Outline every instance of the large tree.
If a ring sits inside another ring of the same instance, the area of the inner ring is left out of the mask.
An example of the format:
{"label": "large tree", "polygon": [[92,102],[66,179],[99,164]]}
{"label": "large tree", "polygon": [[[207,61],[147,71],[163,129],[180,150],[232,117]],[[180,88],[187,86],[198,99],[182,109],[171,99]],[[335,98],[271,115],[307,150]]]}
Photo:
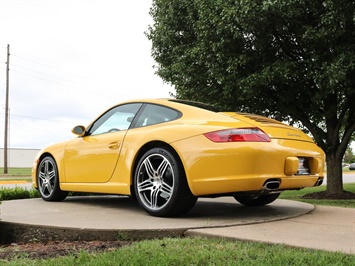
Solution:
{"label": "large tree", "polygon": [[175,86],[177,98],[184,98],[206,102],[226,109],[258,113],[292,123],[296,123],[310,132],[317,143],[326,152],[327,172],[327,192],[333,194],[343,194],[342,170],[341,165],[344,154],[355,128],[355,0],[291,0],[285,1],[275,0],[154,0],[150,11],[153,21],[146,34],[152,43],[152,55],[157,63],[156,67],[157,73],[163,80]]}

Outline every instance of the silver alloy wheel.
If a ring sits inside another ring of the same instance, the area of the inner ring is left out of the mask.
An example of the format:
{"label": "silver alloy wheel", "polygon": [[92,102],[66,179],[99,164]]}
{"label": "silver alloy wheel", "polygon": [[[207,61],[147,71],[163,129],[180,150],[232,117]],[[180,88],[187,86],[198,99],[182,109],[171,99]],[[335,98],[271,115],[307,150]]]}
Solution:
{"label": "silver alloy wheel", "polygon": [[67,197],[68,193],[67,191],[61,191],[59,184],[59,179],[57,167],[55,160],[50,156],[46,156],[48,157],[43,158],[40,163],[37,170],[37,182],[40,194],[42,198],[47,201],[59,201],[63,200]]}
{"label": "silver alloy wheel", "polygon": [[169,202],[173,194],[174,188],[174,179],[175,179],[173,167],[167,158],[160,154],[154,153],[145,158],[141,164],[139,165],[137,183],[137,188],[138,196],[144,206],[148,209],[153,211],[157,211],[163,209]]}
{"label": "silver alloy wheel", "polygon": [[46,159],[41,162],[41,163],[38,170],[38,184],[41,195],[45,198],[49,198],[52,194],[54,189],[56,173],[56,167],[53,161]]}

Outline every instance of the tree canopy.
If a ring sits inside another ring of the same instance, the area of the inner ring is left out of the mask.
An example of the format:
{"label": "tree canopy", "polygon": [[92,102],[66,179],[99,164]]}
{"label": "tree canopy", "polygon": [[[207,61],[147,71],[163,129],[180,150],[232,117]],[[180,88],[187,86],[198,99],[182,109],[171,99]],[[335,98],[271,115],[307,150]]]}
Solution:
{"label": "tree canopy", "polygon": [[310,132],[319,146],[326,152],[328,169],[328,189],[330,193],[341,193],[342,189],[341,161],[355,128],[355,1],[345,0],[292,0],[284,1],[278,0],[154,0],[150,13],[154,23],[149,28],[146,34],[152,43],[152,55],[157,63],[156,72],[165,81],[175,86],[176,97],[206,102],[230,110],[256,113],[297,124]]}

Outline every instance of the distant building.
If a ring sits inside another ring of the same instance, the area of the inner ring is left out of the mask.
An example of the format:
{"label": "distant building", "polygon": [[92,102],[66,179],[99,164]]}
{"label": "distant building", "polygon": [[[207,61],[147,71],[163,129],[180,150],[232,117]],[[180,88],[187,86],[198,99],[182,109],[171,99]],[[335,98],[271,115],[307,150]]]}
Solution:
{"label": "distant building", "polygon": [[[8,163],[8,167],[15,168],[25,168],[32,167],[36,155],[39,151],[39,149],[27,149],[13,148],[9,148],[8,151],[8,158],[7,156]],[[4,149],[0,147],[0,167],[4,167]]]}

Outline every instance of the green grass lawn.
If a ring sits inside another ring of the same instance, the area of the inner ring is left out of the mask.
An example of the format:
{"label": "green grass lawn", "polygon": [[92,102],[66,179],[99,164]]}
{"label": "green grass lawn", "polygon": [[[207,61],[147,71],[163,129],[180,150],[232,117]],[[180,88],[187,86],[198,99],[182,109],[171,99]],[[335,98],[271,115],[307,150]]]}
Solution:
{"label": "green grass lawn", "polygon": [[215,239],[199,237],[193,238],[168,238],[157,240],[150,240],[135,242],[125,247],[110,251],[101,253],[89,253],[78,250],[72,250],[74,255],[43,260],[32,260],[26,259],[26,253],[6,263],[4,260],[4,265],[110,265],[164,265],[168,266],[193,265],[200,266],[211,265],[244,265],[248,266],[259,265],[318,265],[322,266],[327,265],[354,265],[355,255],[349,255],[340,253],[310,250],[310,249],[288,247],[284,245],[275,245],[243,241],[235,241],[220,239]]}
{"label": "green grass lawn", "polygon": [[0,181],[4,181],[15,180],[20,181],[18,180],[23,180],[29,182],[31,182],[31,174],[32,168],[8,168],[8,174],[2,174],[4,173],[4,169],[0,167]]}
{"label": "green grass lawn", "polygon": [[[31,176],[31,168],[8,168],[8,174],[5,175],[8,175],[9,177],[14,176]],[[0,167],[0,175],[4,175],[4,168]]]}
{"label": "green grass lawn", "polygon": [[[311,193],[325,191],[327,186],[323,185],[318,187],[305,188],[301,190],[286,191],[281,194],[279,198],[282,199],[294,200],[299,201],[305,202],[316,205],[335,206],[342,207],[355,208],[355,200],[338,200],[316,199],[307,199],[301,198],[305,195]],[[355,183],[346,183],[348,184],[344,184],[344,190],[350,192],[355,193]]]}

